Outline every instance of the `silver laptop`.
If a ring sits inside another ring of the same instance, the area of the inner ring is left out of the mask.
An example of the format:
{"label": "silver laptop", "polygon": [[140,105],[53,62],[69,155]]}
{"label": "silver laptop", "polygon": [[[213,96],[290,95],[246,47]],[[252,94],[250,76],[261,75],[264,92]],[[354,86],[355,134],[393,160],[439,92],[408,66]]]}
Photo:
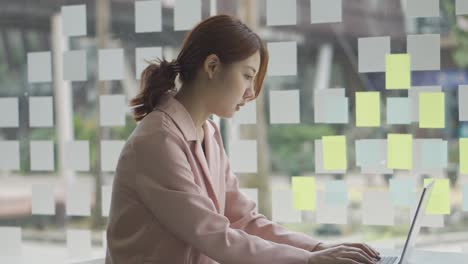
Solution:
{"label": "silver laptop", "polygon": [[410,250],[413,246],[413,242],[415,238],[419,232],[421,226],[420,224],[421,220],[420,216],[426,208],[428,200],[432,191],[433,186],[435,181],[433,181],[425,187],[424,187],[417,205],[407,237],[405,244],[400,256],[386,256],[382,257],[378,264],[406,264],[407,259]]}

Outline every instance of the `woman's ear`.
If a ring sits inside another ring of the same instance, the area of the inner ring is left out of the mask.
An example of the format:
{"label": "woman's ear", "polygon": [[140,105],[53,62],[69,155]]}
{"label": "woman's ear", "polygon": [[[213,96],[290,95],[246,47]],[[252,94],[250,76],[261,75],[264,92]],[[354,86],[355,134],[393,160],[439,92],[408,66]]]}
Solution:
{"label": "woman's ear", "polygon": [[205,58],[204,69],[207,73],[209,79],[213,79],[215,74],[220,70],[220,62],[219,57],[215,54],[211,54]]}

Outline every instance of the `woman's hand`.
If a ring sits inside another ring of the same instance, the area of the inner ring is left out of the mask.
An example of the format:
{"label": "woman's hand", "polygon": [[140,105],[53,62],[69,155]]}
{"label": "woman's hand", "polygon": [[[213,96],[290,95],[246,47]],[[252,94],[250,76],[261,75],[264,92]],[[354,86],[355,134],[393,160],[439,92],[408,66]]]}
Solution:
{"label": "woman's hand", "polygon": [[318,251],[331,248],[337,247],[342,245],[345,246],[357,248],[364,250],[369,256],[375,258],[380,259],[380,253],[376,250],[370,246],[364,243],[343,243],[329,244],[319,243],[314,249],[314,251]]}
{"label": "woman's hand", "polygon": [[[367,253],[364,249],[361,249],[361,245],[362,247],[372,249],[364,244],[354,243],[347,243],[343,244],[328,245],[320,244],[320,248],[313,252],[312,255],[309,259],[309,264],[359,264],[357,263],[373,264],[377,263],[380,258],[377,251],[377,257],[374,257],[374,254]],[[355,245],[353,246],[347,246],[349,245]]]}

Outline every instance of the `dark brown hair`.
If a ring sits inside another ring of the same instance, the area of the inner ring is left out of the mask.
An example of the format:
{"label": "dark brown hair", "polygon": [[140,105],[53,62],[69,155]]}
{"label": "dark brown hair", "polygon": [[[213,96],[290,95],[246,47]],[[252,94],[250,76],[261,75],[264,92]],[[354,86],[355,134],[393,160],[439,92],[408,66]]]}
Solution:
{"label": "dark brown hair", "polygon": [[246,59],[259,50],[261,62],[255,81],[255,99],[261,90],[267,67],[269,56],[265,43],[261,40],[259,36],[238,19],[229,15],[216,15],[208,18],[196,25],[186,36],[183,42],[182,48],[176,60],[169,62],[164,59],[158,59],[150,63],[142,73],[140,86],[141,92],[130,101],[130,106],[134,108],[133,115],[135,120],[140,121],[147,114],[153,110],[162,96],[169,92],[174,91],[177,73],[174,68],[180,67],[179,78],[182,83],[189,83],[195,79],[198,70],[203,64],[207,56],[211,54],[216,54],[222,63],[228,65]]}

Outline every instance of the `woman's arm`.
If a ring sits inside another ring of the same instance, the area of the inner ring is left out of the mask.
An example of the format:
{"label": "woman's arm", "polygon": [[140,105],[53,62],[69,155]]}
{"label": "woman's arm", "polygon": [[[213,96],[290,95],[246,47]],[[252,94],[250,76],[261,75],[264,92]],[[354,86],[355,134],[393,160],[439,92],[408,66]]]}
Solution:
{"label": "woman's arm", "polygon": [[135,152],[136,176],[137,191],[142,201],[149,209],[157,221],[176,236],[211,258],[221,263],[247,263],[268,264],[272,263],[295,264],[306,264],[312,253],[305,250],[287,245],[275,243],[247,233],[246,231],[230,227],[230,222],[228,218],[216,212],[215,206],[209,197],[203,194],[199,186],[195,184],[191,168],[183,149],[184,143],[177,137],[165,131],[157,131],[150,135],[134,140],[133,148]]}

